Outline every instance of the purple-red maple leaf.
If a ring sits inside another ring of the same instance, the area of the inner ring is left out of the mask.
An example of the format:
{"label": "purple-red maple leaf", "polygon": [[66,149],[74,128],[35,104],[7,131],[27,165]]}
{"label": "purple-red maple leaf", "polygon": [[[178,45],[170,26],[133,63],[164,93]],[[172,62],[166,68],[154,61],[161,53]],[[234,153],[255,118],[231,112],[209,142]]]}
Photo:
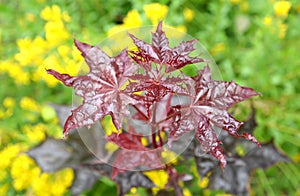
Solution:
{"label": "purple-red maple leaf", "polygon": [[68,118],[64,126],[64,135],[68,134],[69,130],[85,126],[89,126],[102,119],[106,115],[111,115],[115,126],[119,130],[121,126],[122,115],[126,115],[130,112],[127,109],[127,105],[137,103],[134,99],[122,92],[121,88],[126,81],[128,76],[135,72],[137,68],[136,66],[129,57],[127,48],[120,52],[120,54],[113,58],[110,57],[99,48],[99,47],[80,42],[75,40],[75,44],[82,54],[90,69],[90,71],[87,75],[74,77],[67,74],[61,74],[51,69],[47,69],[47,73],[51,74],[66,85],[74,88],[76,95],[83,97],[83,103],[76,109],[72,110],[72,114]]}
{"label": "purple-red maple leaf", "polygon": [[174,107],[172,114],[177,117],[173,124],[170,131],[171,139],[175,139],[185,133],[194,130],[196,131],[196,136],[204,150],[216,157],[221,162],[223,169],[227,163],[220,147],[221,142],[217,138],[215,127],[218,127],[226,131],[231,135],[235,137],[243,137],[256,143],[259,147],[260,145],[257,140],[252,135],[245,133],[239,135],[237,131],[243,123],[238,121],[226,111],[235,104],[253,96],[260,95],[250,88],[240,86],[233,81],[229,82],[217,81],[212,80],[210,68],[207,66],[202,70],[200,70],[197,76],[193,78],[195,83],[194,88],[190,89],[191,103],[186,106]]}
{"label": "purple-red maple leaf", "polygon": [[121,151],[118,154],[113,164],[114,167],[112,173],[113,180],[118,174],[128,170],[138,169],[136,168],[139,166],[145,167],[142,169],[153,169],[164,168],[160,161],[159,154],[162,149],[152,150],[146,147],[142,144],[139,136],[131,134],[132,133],[120,134],[113,133],[105,138],[109,141],[113,142],[121,147]]}
{"label": "purple-red maple leaf", "polygon": [[185,65],[197,63],[201,62],[205,62],[205,59],[196,57],[189,57],[190,53],[196,49],[192,46],[198,41],[195,39],[190,41],[186,41],[181,42],[178,46],[172,49],[169,46],[169,41],[164,31],[162,31],[162,22],[160,22],[157,27],[156,32],[152,34],[152,44],[149,44],[135,37],[134,35],[130,34],[129,35],[138,49],[138,51],[131,51],[133,59],[140,65],[145,68],[145,70],[151,72],[152,68],[151,66],[151,62],[161,65],[167,65],[165,72],[169,72],[184,67]]}

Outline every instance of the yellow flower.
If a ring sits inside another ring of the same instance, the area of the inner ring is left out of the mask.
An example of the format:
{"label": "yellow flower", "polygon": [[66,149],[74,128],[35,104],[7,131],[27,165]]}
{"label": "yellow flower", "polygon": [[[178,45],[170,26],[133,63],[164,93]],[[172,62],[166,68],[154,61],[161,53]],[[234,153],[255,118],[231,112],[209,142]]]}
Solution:
{"label": "yellow flower", "polygon": [[20,66],[10,59],[9,60],[1,61],[0,62],[0,72],[5,73],[6,73],[12,78],[13,78],[15,83],[18,84],[24,85],[28,84],[30,80],[30,76],[28,72],[23,72],[23,71]]}
{"label": "yellow flower", "polygon": [[34,195],[39,196],[52,195],[50,196],[57,195],[64,195],[64,194],[68,189],[68,188],[71,184],[74,178],[74,174],[72,169],[68,168],[64,169],[56,172],[52,174],[48,173],[42,173],[37,179],[33,181],[32,186],[34,194]]}
{"label": "yellow flower", "polygon": [[152,4],[147,4],[143,6],[143,8],[147,17],[148,18],[150,19],[153,25],[157,25],[159,21],[164,20],[166,16],[168,11],[168,7],[166,5],[162,5],[158,3],[150,3]]}
{"label": "yellow flower", "polygon": [[29,156],[25,155],[21,155],[17,157],[12,164],[11,171],[11,175],[13,179],[13,185],[16,190],[19,191],[26,189],[31,186],[32,182],[37,178],[39,177],[41,170],[40,172],[40,168],[35,165],[35,163]]}
{"label": "yellow flower", "polygon": [[34,126],[25,125],[23,128],[23,130],[26,136],[28,137],[29,141],[30,142],[35,143],[33,144],[40,142],[44,140],[46,136],[45,134],[46,130],[47,129],[45,125],[41,123],[38,124]]}
{"label": "yellow flower", "polygon": [[71,49],[69,46],[65,45],[60,45],[57,49],[59,53],[62,58],[67,58],[68,57],[70,53],[70,49]]}
{"label": "yellow flower", "polygon": [[184,25],[180,25],[175,27],[178,31],[185,33],[187,30],[185,26]]}
{"label": "yellow flower", "polygon": [[229,1],[233,4],[238,4],[242,1],[240,0],[231,0]]}
{"label": "yellow flower", "polygon": [[183,195],[186,196],[192,196],[192,193],[188,190],[190,189],[184,188],[183,191]]}
{"label": "yellow flower", "polygon": [[54,47],[64,41],[70,38],[70,34],[69,33],[65,28],[64,23],[61,21],[48,21],[45,25],[46,40],[50,46]]}
{"label": "yellow flower", "polygon": [[40,107],[35,100],[29,97],[23,97],[20,102],[20,105],[22,109],[26,110],[33,111],[37,112],[40,111]]}
{"label": "yellow flower", "polygon": [[22,148],[18,145],[12,145],[5,147],[1,152],[0,150],[0,155],[1,159],[0,164],[0,169],[3,170],[9,167],[13,159],[20,153],[21,149]]}
{"label": "yellow flower", "polygon": [[128,27],[138,27],[142,25],[142,20],[137,10],[134,9],[134,10],[129,11],[126,16],[123,20],[125,26]]}
{"label": "yellow flower", "polygon": [[166,150],[164,151],[163,151],[161,155],[164,161],[164,164],[169,164],[167,163],[175,164],[177,163],[177,159],[178,155],[174,152],[172,151]]}
{"label": "yellow flower", "polygon": [[168,175],[166,171],[164,170],[153,170],[149,171],[145,171],[143,172],[150,180],[155,183],[157,187],[153,188],[152,191],[153,191],[155,195],[159,190],[164,188],[168,181]]}
{"label": "yellow flower", "polygon": [[109,37],[117,33],[124,31],[128,29],[126,26],[122,25],[117,25],[108,30],[107,34],[108,36]]}
{"label": "yellow flower", "polygon": [[203,179],[198,181],[198,186],[202,188],[206,188],[208,185],[209,181],[209,177],[207,176],[206,175]]}
{"label": "yellow flower", "polygon": [[193,21],[191,20],[193,19],[195,14],[194,11],[188,8],[185,8],[183,12],[185,19],[185,20],[189,22],[189,21]]}
{"label": "yellow flower", "polygon": [[264,16],[263,23],[265,26],[270,26],[271,25],[273,20],[272,17],[268,16],[266,16],[265,18]]}
{"label": "yellow flower", "polygon": [[42,60],[42,55],[46,52],[48,51],[48,45],[44,39],[42,37],[38,36],[33,40],[28,39],[30,38],[26,38],[18,40],[17,39],[17,43],[19,51],[14,57],[19,63],[22,66],[26,66],[30,65],[31,66],[34,64],[41,64]]}
{"label": "yellow flower", "polygon": [[291,3],[288,1],[278,1],[274,3],[274,7],[275,15],[279,17],[286,18],[288,15],[288,13],[291,7]]}
{"label": "yellow flower", "polygon": [[59,6],[58,5],[54,5],[51,7],[48,6],[43,9],[40,14],[41,18],[42,18],[47,21],[59,21],[63,20],[67,22],[69,22],[71,20],[69,15],[65,12],[62,13]]}
{"label": "yellow flower", "polygon": [[15,99],[11,97],[6,97],[3,101],[3,106],[7,108],[13,108],[15,105]]}
{"label": "yellow flower", "polygon": [[[117,25],[111,28],[107,33],[108,37],[109,37],[117,33],[128,30],[128,29],[141,26],[142,24],[142,20],[140,15],[136,9],[129,11],[123,20],[123,24],[119,25]],[[122,40],[122,36],[116,38],[120,38],[121,40],[117,40],[117,42]]]}

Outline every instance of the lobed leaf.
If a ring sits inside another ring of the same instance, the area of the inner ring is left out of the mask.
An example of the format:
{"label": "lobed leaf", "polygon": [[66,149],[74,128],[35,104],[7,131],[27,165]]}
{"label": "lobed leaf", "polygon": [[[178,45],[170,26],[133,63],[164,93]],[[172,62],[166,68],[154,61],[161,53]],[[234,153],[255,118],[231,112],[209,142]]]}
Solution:
{"label": "lobed leaf", "polygon": [[121,121],[122,115],[128,115],[129,112],[127,108],[127,104],[134,104],[137,102],[128,95],[122,92],[121,88],[127,80],[127,75],[129,75],[136,71],[136,67],[130,59],[129,60],[127,49],[123,50],[120,54],[113,58],[108,57],[101,49],[75,40],[75,44],[82,54],[90,68],[90,72],[86,75],[73,77],[66,74],[61,74],[53,70],[47,70],[47,72],[55,77],[66,85],[74,88],[76,95],[83,97],[83,101],[81,105],[72,111],[72,113],[67,120],[64,127],[64,135],[67,135],[70,129],[74,129],[86,126],[90,126],[99,120],[101,120],[106,115],[111,115],[115,126],[119,130],[121,127]]}

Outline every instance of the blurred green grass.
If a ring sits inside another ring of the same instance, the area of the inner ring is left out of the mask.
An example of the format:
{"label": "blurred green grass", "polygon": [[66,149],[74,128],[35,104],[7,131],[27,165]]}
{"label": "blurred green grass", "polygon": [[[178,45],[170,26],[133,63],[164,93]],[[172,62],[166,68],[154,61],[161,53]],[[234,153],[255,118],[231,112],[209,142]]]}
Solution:
{"label": "blurred green grass", "polygon": [[[300,33],[298,24],[300,20],[300,4],[297,0],[287,1],[291,6],[287,13],[282,3],[279,10],[274,9],[277,1],[241,0],[208,1],[186,0],[177,1],[162,0],[158,2],[167,6],[168,12],[165,20],[166,24],[185,31],[189,34],[198,39],[214,58],[225,80],[234,80],[239,84],[251,87],[262,93],[262,96],[240,105],[233,110],[238,119],[243,120],[248,116],[251,103],[257,110],[258,126],[254,134],[260,142],[274,141],[276,145],[295,162],[290,164],[278,164],[265,171],[255,171],[251,179],[251,194],[258,195],[262,194],[273,195],[299,193],[300,175],[300,85],[300,61],[299,57],[300,45]],[[131,27],[128,23],[122,24],[128,12],[135,10],[139,13],[142,25],[151,25],[151,20],[145,13],[143,6],[153,2],[149,0],[135,1],[121,1],[113,0],[109,1],[97,0],[85,1],[79,0],[51,1],[41,0],[13,1],[4,0],[0,1],[0,77],[2,81],[0,91],[0,120],[1,152],[11,145],[19,145],[22,152],[38,143],[47,135],[61,137],[61,131],[56,118],[47,106],[50,102],[58,104],[72,104],[72,91],[57,83],[50,85],[46,75],[37,71],[39,65],[38,61],[24,65],[16,59],[16,54],[20,53],[20,40],[31,39],[30,44],[37,43],[32,40],[39,36],[45,41],[44,49],[35,59],[41,58],[42,66],[48,65],[45,59],[52,56],[60,64],[55,66],[71,65],[70,59],[77,58],[72,49],[64,56],[56,49],[62,45],[72,48],[72,37],[95,45],[106,37],[108,32],[117,27]],[[67,13],[71,20],[63,22],[64,28],[70,35],[50,47],[46,39],[47,33],[45,29],[47,21],[42,18],[40,13],[45,7],[57,4],[62,13]],[[7,159],[7,165],[3,166],[0,177],[0,192],[9,195],[29,193],[27,189],[17,190],[10,172],[15,158]],[[82,61],[78,58],[75,63],[79,67]],[[196,193],[195,187],[191,185],[191,192]]]}

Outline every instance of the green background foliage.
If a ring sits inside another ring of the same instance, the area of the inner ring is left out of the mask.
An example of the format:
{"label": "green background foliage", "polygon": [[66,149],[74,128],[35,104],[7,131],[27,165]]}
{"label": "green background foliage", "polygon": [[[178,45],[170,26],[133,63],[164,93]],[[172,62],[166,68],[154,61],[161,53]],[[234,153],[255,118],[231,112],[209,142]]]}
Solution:
{"label": "green background foliage", "polygon": [[[159,4],[167,6],[168,11],[166,16],[156,16],[164,20],[165,24],[182,30],[199,40],[202,45],[208,50],[215,60],[222,74],[224,80],[234,80],[239,84],[251,87],[263,95],[240,105],[231,111],[242,121],[249,115],[251,104],[256,108],[258,126],[254,134],[260,142],[274,141],[278,148],[292,159],[293,163],[279,163],[265,171],[259,170],[253,172],[251,179],[251,193],[258,195],[300,194],[300,114],[300,68],[300,33],[299,29],[300,13],[300,3],[296,0],[286,1],[291,7],[285,13],[285,4],[280,4],[279,9],[274,8],[278,1],[272,0],[261,1],[257,0],[188,0],[173,1],[169,0],[159,0]],[[17,181],[12,171],[17,165],[18,156],[44,139],[46,135],[59,138],[62,134],[57,118],[52,108],[48,107],[48,103],[67,104],[72,104],[72,91],[58,83],[53,84],[45,73],[36,71],[42,66],[62,66],[66,65],[72,67],[72,63],[79,67],[83,62],[72,49],[72,38],[94,44],[101,42],[110,32],[114,33],[116,27],[125,29],[134,26],[151,25],[154,19],[148,16],[144,7],[154,2],[149,0],[136,1],[102,0],[91,0],[87,1],[77,0],[37,0],[15,1],[1,0],[0,5],[0,73],[1,84],[0,93],[0,128],[1,160],[7,160],[0,164],[0,195],[30,194],[42,188],[46,190],[56,184],[49,179],[47,186],[40,183],[32,187],[26,186],[18,188]],[[59,21],[63,23],[63,28],[50,31],[45,26],[49,22],[41,17],[41,12],[46,6],[58,5],[62,13],[69,15]],[[205,195],[220,193],[207,190],[204,181],[196,180],[185,184],[186,195],[201,193]],[[116,188],[112,182],[102,178],[92,190],[87,191],[84,195],[92,195],[98,193],[106,193],[110,190],[115,194]],[[19,42],[26,39],[30,40],[27,49],[30,53],[36,54],[35,58],[36,62],[31,61],[22,66],[22,60],[26,61],[26,54],[19,52],[27,48]],[[134,9],[139,15],[141,21],[132,20],[133,25],[125,21],[128,13]],[[47,36],[52,33],[60,39],[61,31],[67,31],[68,35],[55,43],[51,43]],[[54,190],[49,195],[68,194],[68,183],[57,194]],[[57,48],[63,45],[69,48],[69,52],[63,55]],[[34,40],[41,36],[41,47],[36,48],[29,48],[40,42]],[[59,174],[49,174],[49,178],[62,180]],[[141,189],[136,189],[136,194],[144,195],[145,191]],[[182,171],[187,173],[189,168],[182,167]],[[28,171],[19,167],[20,172]],[[49,57],[56,60],[48,62]],[[52,65],[53,61],[61,65]],[[22,54],[17,57],[18,52]]]}

